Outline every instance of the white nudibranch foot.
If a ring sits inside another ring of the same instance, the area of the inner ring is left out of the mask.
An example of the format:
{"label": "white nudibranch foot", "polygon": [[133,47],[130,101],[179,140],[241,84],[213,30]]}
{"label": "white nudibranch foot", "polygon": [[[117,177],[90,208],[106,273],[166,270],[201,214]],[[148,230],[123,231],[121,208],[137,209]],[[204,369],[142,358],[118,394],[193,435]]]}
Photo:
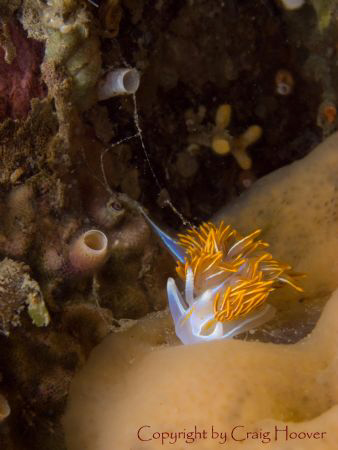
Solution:
{"label": "white nudibranch foot", "polygon": [[108,72],[98,86],[98,100],[105,100],[115,96],[124,95],[130,95],[135,94],[139,87],[140,81],[140,74],[136,69],[132,68],[121,68]]}
{"label": "white nudibranch foot", "polygon": [[209,289],[204,291],[201,295],[194,297],[194,278],[192,269],[188,268],[185,284],[185,298],[182,297],[173,278],[169,278],[167,284],[167,291],[170,311],[175,325],[175,331],[177,336],[184,345],[205,342],[217,339],[228,339],[249,330],[260,326],[273,318],[275,313],[275,309],[272,305],[267,304],[245,316],[234,320],[222,322],[216,320],[213,308],[213,299],[218,289]]}

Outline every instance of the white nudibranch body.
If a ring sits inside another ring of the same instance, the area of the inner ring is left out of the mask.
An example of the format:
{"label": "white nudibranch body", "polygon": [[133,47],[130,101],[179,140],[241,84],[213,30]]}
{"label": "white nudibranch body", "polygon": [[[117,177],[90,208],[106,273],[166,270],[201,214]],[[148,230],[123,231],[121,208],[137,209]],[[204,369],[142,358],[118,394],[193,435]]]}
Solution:
{"label": "white nudibranch body", "polygon": [[178,244],[185,250],[185,257],[178,260],[176,270],[181,279],[185,282],[185,297],[183,298],[172,278],[168,279],[167,287],[170,310],[174,321],[176,334],[185,345],[217,339],[225,339],[259,326],[273,317],[276,310],[266,302],[270,292],[286,284],[301,292],[303,290],[295,284],[294,279],[303,275],[292,272],[291,266],[278,262],[266,250],[268,243],[257,239],[262,230],[257,230],[244,237],[230,226],[221,222],[218,227],[209,222],[203,224],[198,228],[192,228],[179,236]]}
{"label": "white nudibranch body", "polygon": [[173,278],[169,278],[167,284],[167,291],[170,311],[175,325],[175,331],[177,336],[183,344],[193,344],[218,339],[224,339],[231,338],[238,334],[258,327],[273,318],[275,312],[275,308],[268,304],[253,313],[249,314],[244,318],[223,322],[215,320],[213,308],[213,299],[215,295],[215,291],[211,289],[207,289],[197,296],[194,295],[194,277],[192,269],[189,266],[187,274],[185,286],[185,297],[183,298],[179,291]]}
{"label": "white nudibranch body", "polygon": [[99,83],[98,88],[98,100],[105,100],[115,96],[126,95],[130,95],[136,93],[139,87],[140,81],[140,75],[138,71],[134,68],[121,68],[110,71],[106,74],[103,80]]}

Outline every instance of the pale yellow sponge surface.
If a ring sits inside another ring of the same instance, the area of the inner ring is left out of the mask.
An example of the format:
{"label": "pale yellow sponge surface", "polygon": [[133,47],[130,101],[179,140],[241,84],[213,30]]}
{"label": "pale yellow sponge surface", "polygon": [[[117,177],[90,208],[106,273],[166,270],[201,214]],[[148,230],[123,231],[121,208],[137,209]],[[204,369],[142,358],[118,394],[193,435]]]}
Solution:
{"label": "pale yellow sponge surface", "polygon": [[[259,450],[263,447],[286,450],[336,449],[338,440],[338,290],[326,304],[318,324],[309,337],[290,345],[234,340],[218,341],[192,346],[180,346],[173,332],[170,316],[164,312],[148,316],[126,331],[113,334],[95,349],[85,367],[73,381],[64,423],[69,450],[149,450],[166,448],[182,450],[192,448],[213,450],[219,448]],[[263,240],[269,241],[274,258],[292,264],[296,270],[308,273],[303,285],[306,291],[296,299],[292,290],[285,289],[269,300],[277,307],[276,318],[257,332],[245,336],[281,342],[295,342],[310,331],[326,300],[326,295],[338,287],[338,136],[337,132],[315,149],[307,157],[261,179],[233,205],[218,213],[217,220],[223,219],[244,234],[262,227]]]}
{"label": "pale yellow sponge surface", "polygon": [[260,179],[243,195],[235,202],[218,213],[215,218],[215,222],[222,220],[232,225],[242,233],[249,233],[258,228],[263,229],[262,238],[269,243],[271,252],[275,258],[290,264],[297,270],[308,274],[303,284],[306,297],[313,297],[326,292],[330,292],[338,286],[338,133],[335,133],[318,146],[307,156],[301,160],[280,169]]}
{"label": "pale yellow sponge surface", "polygon": [[[338,441],[338,291],[336,291],[326,305],[318,324],[309,337],[293,345],[282,345],[231,340],[188,346],[176,345],[169,330],[167,317],[163,314],[147,317],[127,331],[113,334],[95,349],[85,367],[73,381],[68,409],[64,421],[69,450],[132,450],[169,448],[174,449],[196,448],[213,450],[219,448],[261,449],[263,436],[254,439],[254,432],[265,433],[265,440],[272,439],[267,448],[284,449],[335,449]],[[202,435],[196,435],[196,441],[190,444],[187,432],[194,432],[196,428]],[[217,440],[215,432],[224,434]],[[171,437],[163,433],[174,433]],[[244,439],[240,443],[233,439]],[[160,442],[163,435],[164,445]]]}

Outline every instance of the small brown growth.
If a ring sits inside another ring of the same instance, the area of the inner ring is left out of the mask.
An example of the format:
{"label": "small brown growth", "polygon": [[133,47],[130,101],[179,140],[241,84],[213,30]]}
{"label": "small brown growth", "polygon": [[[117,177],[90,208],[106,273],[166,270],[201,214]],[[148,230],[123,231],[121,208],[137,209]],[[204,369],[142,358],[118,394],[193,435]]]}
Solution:
{"label": "small brown growth", "polygon": [[281,70],[278,70],[275,76],[275,85],[276,93],[283,96],[286,96],[291,94],[293,90],[294,86],[294,79],[292,75],[288,70],[284,69],[279,69]]}
{"label": "small brown growth", "polygon": [[325,103],[321,105],[319,113],[321,117],[320,118],[322,123],[327,123],[325,124],[331,125],[336,121],[337,113],[337,112],[336,108],[334,104],[330,102],[325,102]]}
{"label": "small brown growth", "polygon": [[29,299],[40,298],[41,294],[39,286],[37,282],[30,278],[29,273],[29,268],[27,265],[5,258],[0,263],[0,332],[4,334],[9,334],[10,328],[20,324],[20,315],[26,304],[29,304]]}
{"label": "small brown growth", "polygon": [[333,124],[335,122],[337,113],[336,107],[333,105],[327,105],[324,110],[323,112],[326,119],[329,124]]}
{"label": "small brown growth", "polygon": [[11,409],[10,411],[10,407],[5,397],[1,393],[0,395],[0,423],[9,416]]}
{"label": "small brown growth", "polygon": [[116,37],[119,31],[119,27],[122,16],[122,11],[119,0],[105,0],[100,7],[99,12],[100,19],[104,26],[106,33],[111,37]]}

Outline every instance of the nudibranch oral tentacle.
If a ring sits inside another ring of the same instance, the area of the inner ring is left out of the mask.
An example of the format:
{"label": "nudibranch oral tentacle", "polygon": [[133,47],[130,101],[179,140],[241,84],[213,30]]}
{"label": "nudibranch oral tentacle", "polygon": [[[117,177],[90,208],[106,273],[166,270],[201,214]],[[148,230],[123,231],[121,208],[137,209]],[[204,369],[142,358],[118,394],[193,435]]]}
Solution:
{"label": "nudibranch oral tentacle", "polygon": [[225,226],[223,222],[217,227],[210,222],[189,230],[184,234],[179,234],[177,243],[185,250],[185,260],[177,260],[177,273],[185,283],[185,299],[183,299],[173,279],[169,279],[167,287],[170,310],[175,324],[176,334],[184,344],[189,344],[216,339],[230,338],[240,333],[261,325],[273,317],[275,309],[266,302],[271,292],[286,285],[302,292],[302,288],[295,281],[303,275],[293,272],[290,266],[276,260],[267,252],[268,244],[259,239],[261,229],[243,237],[229,225]]}
{"label": "nudibranch oral tentacle", "polygon": [[151,227],[157,234],[175,259],[176,259],[182,263],[185,261],[185,251],[183,247],[174,239],[166,233],[158,226],[150,218],[143,209],[144,208],[139,208],[140,213],[141,213]]}

